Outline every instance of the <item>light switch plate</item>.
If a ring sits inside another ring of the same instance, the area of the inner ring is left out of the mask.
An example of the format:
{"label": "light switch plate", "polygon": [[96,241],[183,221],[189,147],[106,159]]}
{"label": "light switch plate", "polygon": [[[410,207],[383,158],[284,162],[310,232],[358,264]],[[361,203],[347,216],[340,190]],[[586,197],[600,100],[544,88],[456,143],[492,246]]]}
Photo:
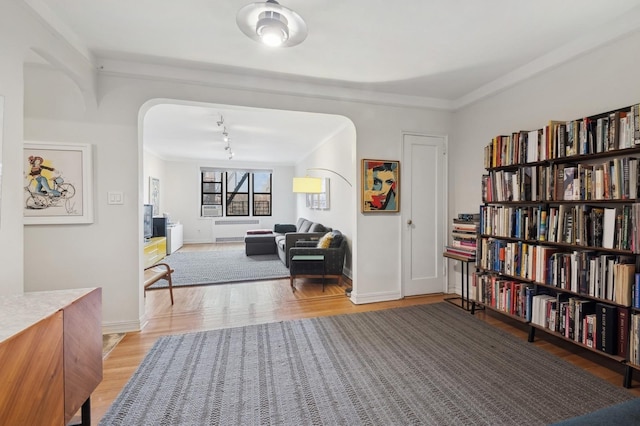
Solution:
{"label": "light switch plate", "polygon": [[113,205],[120,205],[124,204],[124,196],[123,192],[111,191],[109,192],[108,193],[108,204]]}

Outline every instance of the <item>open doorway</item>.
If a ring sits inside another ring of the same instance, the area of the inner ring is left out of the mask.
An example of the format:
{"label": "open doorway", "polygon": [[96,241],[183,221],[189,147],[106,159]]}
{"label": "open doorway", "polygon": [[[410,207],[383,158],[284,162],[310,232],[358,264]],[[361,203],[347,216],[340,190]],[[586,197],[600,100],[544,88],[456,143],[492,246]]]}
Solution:
{"label": "open doorway", "polygon": [[[354,189],[336,180],[331,181],[331,209],[321,210],[307,206],[305,195],[291,192],[293,177],[305,174],[308,168],[319,167],[337,171],[354,179],[355,171],[355,127],[349,119],[336,115],[264,109],[239,106],[157,100],[146,103],[141,112],[141,204],[157,202],[159,214],[183,226],[183,252],[207,250],[216,251],[244,250],[243,237],[248,230],[260,229],[271,230],[279,223],[295,224],[300,216],[324,223],[328,228],[339,229],[353,242],[356,211]],[[257,215],[251,205],[244,214],[228,216],[224,198],[233,186],[222,180],[220,186],[229,185],[221,194],[223,208],[209,216],[203,209],[203,173],[207,169],[226,173],[224,180],[233,172],[247,173],[247,200],[250,204],[256,197],[253,186],[255,173],[268,173],[271,179],[269,187],[271,200],[270,215]],[[315,292],[322,287],[311,282],[297,293],[293,299],[340,294],[344,298],[344,289],[352,284],[348,280],[340,290],[327,286],[324,292]],[[253,288],[251,295],[271,287],[269,298],[280,293],[271,285],[261,286],[247,282],[244,287]],[[221,288],[210,291],[232,304],[237,298],[223,296]],[[280,286],[290,293],[289,279],[280,279]],[[291,295],[282,293],[281,300],[289,301]],[[347,275],[351,272],[348,255]],[[236,283],[236,296],[241,286]]]}

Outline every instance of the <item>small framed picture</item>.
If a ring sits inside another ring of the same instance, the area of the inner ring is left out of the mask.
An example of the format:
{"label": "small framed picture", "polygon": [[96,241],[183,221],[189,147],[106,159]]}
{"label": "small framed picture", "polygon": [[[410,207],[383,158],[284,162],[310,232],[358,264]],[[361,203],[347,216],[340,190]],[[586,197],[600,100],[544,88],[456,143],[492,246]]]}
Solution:
{"label": "small framed picture", "polygon": [[24,173],[24,223],[29,225],[38,224],[76,224],[93,222],[92,183],[92,152],[90,144],[53,143],[49,142],[25,142],[23,155]]}
{"label": "small framed picture", "polygon": [[149,177],[149,202],[153,207],[153,216],[158,216],[160,213],[160,206],[159,202],[160,190],[160,183],[158,178],[153,177]]}
{"label": "small framed picture", "polygon": [[399,180],[400,174],[400,161],[362,159],[362,212],[366,213],[383,212],[399,212],[400,204]]}

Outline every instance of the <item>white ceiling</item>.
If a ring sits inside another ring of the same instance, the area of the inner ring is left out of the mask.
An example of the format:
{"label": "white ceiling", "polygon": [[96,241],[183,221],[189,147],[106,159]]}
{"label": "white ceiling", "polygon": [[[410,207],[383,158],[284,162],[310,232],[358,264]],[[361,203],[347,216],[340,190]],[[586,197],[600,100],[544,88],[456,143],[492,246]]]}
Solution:
{"label": "white ceiling", "polygon": [[[640,28],[640,0],[401,0],[396,2],[373,0],[282,0],[280,4],[298,12],[307,21],[309,36],[298,46],[280,49],[267,48],[247,38],[236,26],[236,12],[251,1],[245,0],[123,0],[95,1],[61,0],[24,0],[57,32],[95,63],[106,60],[121,60],[171,65],[252,76],[282,78],[386,96],[420,99],[424,102],[454,108],[471,102]],[[302,144],[311,139],[314,146],[344,122],[322,116],[308,123],[299,117],[278,119],[272,113],[263,121],[251,109],[228,109],[218,106],[206,112],[199,106],[188,111],[180,111],[174,107],[159,108],[148,118],[149,130],[145,144],[160,155],[172,156],[165,148],[172,145],[169,135],[180,141],[180,151],[185,157],[191,139],[200,144],[194,152],[201,158],[204,141],[215,131],[207,117],[221,113],[229,123],[229,134],[237,143],[235,159],[253,150],[268,137]],[[311,138],[312,128],[319,128],[319,134]]]}
{"label": "white ceiling", "polygon": [[218,105],[192,105],[160,104],[152,107],[145,116],[144,129],[145,149],[163,158],[175,161],[182,160],[229,160],[229,152],[223,139],[223,130],[228,133],[230,151],[234,154],[233,161],[279,164],[294,164],[303,158],[337,132],[349,125],[350,121],[344,117],[333,115]]}

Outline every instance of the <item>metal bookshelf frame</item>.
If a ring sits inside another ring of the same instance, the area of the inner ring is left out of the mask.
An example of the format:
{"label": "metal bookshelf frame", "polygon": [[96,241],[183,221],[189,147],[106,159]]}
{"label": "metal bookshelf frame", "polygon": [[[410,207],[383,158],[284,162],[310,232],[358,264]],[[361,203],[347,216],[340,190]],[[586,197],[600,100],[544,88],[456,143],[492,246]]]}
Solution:
{"label": "metal bookshelf frame", "polygon": [[[445,258],[459,261],[462,263],[461,276],[461,296],[457,296],[444,298],[444,300],[466,311],[472,311],[473,307],[472,303],[469,299],[470,292],[469,291],[469,263],[475,263],[476,259],[453,254],[445,252],[442,254]],[[456,301],[460,301],[460,303],[456,303]],[[477,306],[474,310],[478,310]],[[483,306],[480,310],[484,310]]]}

